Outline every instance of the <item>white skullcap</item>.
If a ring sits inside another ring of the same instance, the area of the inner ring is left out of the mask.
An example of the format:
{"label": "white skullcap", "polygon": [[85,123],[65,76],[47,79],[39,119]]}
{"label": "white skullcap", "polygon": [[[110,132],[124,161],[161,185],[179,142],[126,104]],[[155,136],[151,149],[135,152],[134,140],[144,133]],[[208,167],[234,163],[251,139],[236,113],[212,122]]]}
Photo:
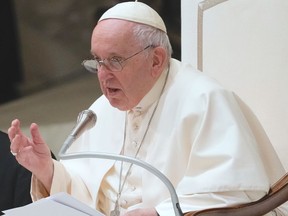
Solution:
{"label": "white skullcap", "polygon": [[148,25],[154,27],[163,31],[167,33],[166,27],[163,20],[157,12],[146,4],[137,1],[133,2],[129,1],[131,2],[123,2],[116,5],[106,11],[100,18],[98,22],[99,22],[106,19],[120,19],[134,22]]}

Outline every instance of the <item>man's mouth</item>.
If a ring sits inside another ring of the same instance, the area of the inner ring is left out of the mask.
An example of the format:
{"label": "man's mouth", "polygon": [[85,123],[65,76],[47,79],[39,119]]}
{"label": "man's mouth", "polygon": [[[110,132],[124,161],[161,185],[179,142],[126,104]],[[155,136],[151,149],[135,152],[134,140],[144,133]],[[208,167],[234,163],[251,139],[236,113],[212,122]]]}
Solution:
{"label": "man's mouth", "polygon": [[107,88],[108,93],[110,94],[114,94],[118,92],[119,90],[120,92],[120,89],[114,88]]}

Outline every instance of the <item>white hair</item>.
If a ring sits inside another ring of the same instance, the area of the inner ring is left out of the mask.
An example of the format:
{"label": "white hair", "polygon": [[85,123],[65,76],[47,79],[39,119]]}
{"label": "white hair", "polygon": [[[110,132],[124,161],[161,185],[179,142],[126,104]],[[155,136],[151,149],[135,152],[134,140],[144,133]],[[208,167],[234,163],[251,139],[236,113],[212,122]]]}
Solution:
{"label": "white hair", "polygon": [[172,48],[168,35],[164,32],[159,29],[143,24],[139,24],[137,23],[133,28],[133,33],[136,40],[144,47],[151,45],[155,47],[160,46],[164,48],[166,50],[168,59],[170,59],[172,55]]}

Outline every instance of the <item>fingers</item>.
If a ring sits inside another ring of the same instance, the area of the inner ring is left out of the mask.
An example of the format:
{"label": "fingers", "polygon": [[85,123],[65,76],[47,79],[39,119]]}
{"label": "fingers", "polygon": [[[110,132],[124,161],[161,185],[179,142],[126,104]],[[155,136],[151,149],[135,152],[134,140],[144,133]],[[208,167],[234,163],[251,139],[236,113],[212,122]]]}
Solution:
{"label": "fingers", "polygon": [[17,154],[18,152],[23,151],[21,150],[27,146],[29,146],[29,143],[28,138],[22,135],[16,134],[14,138],[11,141],[10,149],[13,155]]}
{"label": "fingers", "polygon": [[32,139],[31,145],[33,145],[35,153],[37,153],[39,155],[51,158],[51,153],[50,149],[46,143],[45,142],[40,133],[40,131],[38,125],[34,123],[32,123],[30,127],[30,131],[32,138]]}
{"label": "fingers", "polygon": [[20,152],[25,146],[29,146],[29,140],[22,132],[20,126],[20,122],[18,119],[14,119],[16,120],[13,120],[9,129],[8,130],[8,135],[11,143],[10,146],[11,152],[15,157],[18,152]]}
{"label": "fingers", "polygon": [[40,133],[40,131],[38,125],[34,123],[32,123],[30,127],[30,130],[33,142],[35,145],[40,144],[44,144],[44,141]]}
{"label": "fingers", "polygon": [[124,216],[157,216],[158,214],[156,210],[154,209],[156,208],[145,208],[141,209],[136,209],[129,211],[124,214]]}
{"label": "fingers", "polygon": [[8,130],[8,134],[10,141],[13,140],[13,139],[18,132],[19,132],[20,128],[20,121],[18,119],[14,119],[16,120],[13,120],[9,129]]}
{"label": "fingers", "polygon": [[18,134],[20,127],[20,121],[18,119],[14,119],[16,120],[13,120],[9,129],[8,130],[8,136],[10,140],[11,144],[10,146],[11,152],[14,156],[16,156],[19,150],[17,146],[19,142],[19,136],[16,137],[17,133]]}

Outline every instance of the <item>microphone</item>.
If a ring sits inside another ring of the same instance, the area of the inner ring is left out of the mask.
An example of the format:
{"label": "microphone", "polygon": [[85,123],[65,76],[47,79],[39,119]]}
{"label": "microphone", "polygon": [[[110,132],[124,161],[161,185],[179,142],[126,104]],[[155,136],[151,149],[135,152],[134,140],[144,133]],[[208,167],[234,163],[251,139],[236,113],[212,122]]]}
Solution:
{"label": "microphone", "polygon": [[85,131],[93,127],[96,123],[97,117],[95,113],[91,110],[82,110],[84,111],[80,112],[77,118],[77,123],[75,127],[73,129],[70,135],[67,137],[62,146],[60,152],[66,152],[68,149],[77,138]]}

